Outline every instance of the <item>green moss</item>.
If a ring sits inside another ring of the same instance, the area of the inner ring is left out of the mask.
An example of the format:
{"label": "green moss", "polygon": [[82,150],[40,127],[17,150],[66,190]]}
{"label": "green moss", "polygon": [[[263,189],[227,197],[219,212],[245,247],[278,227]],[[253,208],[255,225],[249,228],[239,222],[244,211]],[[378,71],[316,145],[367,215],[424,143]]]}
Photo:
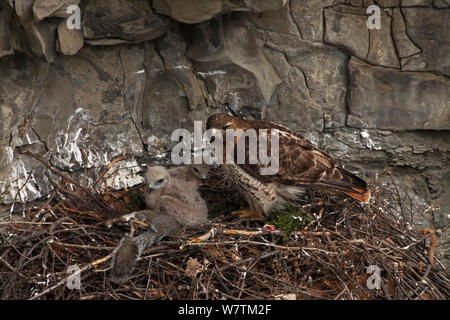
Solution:
{"label": "green moss", "polygon": [[301,226],[306,224],[312,220],[312,219],[299,209],[291,205],[287,205],[283,210],[272,213],[272,219],[269,223],[282,230],[289,235],[296,230]]}

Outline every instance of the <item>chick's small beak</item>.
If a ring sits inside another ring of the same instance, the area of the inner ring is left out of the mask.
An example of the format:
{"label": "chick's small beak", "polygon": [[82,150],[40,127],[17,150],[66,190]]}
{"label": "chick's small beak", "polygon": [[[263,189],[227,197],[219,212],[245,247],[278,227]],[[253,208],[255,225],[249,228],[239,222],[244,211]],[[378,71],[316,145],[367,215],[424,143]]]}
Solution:
{"label": "chick's small beak", "polygon": [[151,191],[152,190],[154,190],[162,183],[156,182],[152,184],[149,184],[148,186]]}

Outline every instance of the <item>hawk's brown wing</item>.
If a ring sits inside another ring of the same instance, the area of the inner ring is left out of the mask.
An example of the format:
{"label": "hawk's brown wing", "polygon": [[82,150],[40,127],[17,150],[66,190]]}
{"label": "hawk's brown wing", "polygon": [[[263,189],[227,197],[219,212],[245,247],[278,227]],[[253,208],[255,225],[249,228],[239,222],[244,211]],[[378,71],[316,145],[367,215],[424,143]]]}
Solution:
{"label": "hawk's brown wing", "polygon": [[[245,130],[249,128],[257,129],[268,129],[268,133],[277,132],[279,139],[279,169],[277,173],[273,175],[262,175],[260,169],[270,165],[264,165],[259,162],[259,158],[257,164],[242,164],[241,167],[250,174],[259,180],[266,182],[276,182],[284,185],[301,186],[310,186],[334,188],[341,190],[346,193],[359,200],[365,202],[369,200],[370,194],[366,182],[350,172],[338,166],[336,162],[326,153],[318,149],[309,141],[301,135],[283,126],[269,122],[263,121],[253,121],[247,120],[248,128],[241,128]],[[268,134],[268,139],[270,143],[270,134]],[[248,147],[246,157],[248,160]],[[270,144],[266,149],[270,150]]]}

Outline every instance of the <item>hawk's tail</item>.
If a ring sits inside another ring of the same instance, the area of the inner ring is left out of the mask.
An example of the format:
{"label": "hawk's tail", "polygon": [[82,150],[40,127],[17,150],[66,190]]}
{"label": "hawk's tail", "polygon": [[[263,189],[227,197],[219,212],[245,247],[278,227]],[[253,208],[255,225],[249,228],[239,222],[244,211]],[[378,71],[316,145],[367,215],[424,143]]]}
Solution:
{"label": "hawk's tail", "polygon": [[365,203],[369,202],[371,194],[370,195],[370,190],[363,190],[355,188],[353,188],[353,189],[358,192],[353,192],[343,191],[345,194],[349,195],[357,200]]}
{"label": "hawk's tail", "polygon": [[346,194],[360,201],[365,203],[369,202],[370,198],[370,191],[366,182],[354,174],[342,168],[338,168],[337,172],[334,170],[334,175],[325,180],[322,180],[322,182],[334,187],[340,190]]}

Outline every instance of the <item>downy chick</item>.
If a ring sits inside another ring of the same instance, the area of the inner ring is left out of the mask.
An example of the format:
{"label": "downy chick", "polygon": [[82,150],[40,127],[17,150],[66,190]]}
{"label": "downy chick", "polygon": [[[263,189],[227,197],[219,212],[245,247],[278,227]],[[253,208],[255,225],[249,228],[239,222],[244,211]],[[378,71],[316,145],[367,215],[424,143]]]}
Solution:
{"label": "downy chick", "polygon": [[206,203],[199,193],[198,188],[202,180],[206,178],[210,167],[206,165],[189,165],[168,169],[158,166],[149,167],[145,175],[148,189],[143,193],[149,210],[142,210],[126,215],[127,218],[133,218],[149,224],[150,230],[136,237],[125,237],[116,249],[112,262],[111,278],[116,281],[123,281],[131,275],[142,252],[151,245],[166,236],[177,231],[182,226],[199,224],[207,222],[207,208]]}
{"label": "downy chick", "polygon": [[207,222],[207,208],[206,204],[198,190],[203,178],[206,178],[209,169],[209,165],[190,165],[188,166],[177,167],[167,170],[166,168],[158,166],[150,167],[145,174],[146,181],[151,192],[145,192],[144,195],[148,208],[156,212],[166,213],[174,217],[182,225],[193,225]]}

